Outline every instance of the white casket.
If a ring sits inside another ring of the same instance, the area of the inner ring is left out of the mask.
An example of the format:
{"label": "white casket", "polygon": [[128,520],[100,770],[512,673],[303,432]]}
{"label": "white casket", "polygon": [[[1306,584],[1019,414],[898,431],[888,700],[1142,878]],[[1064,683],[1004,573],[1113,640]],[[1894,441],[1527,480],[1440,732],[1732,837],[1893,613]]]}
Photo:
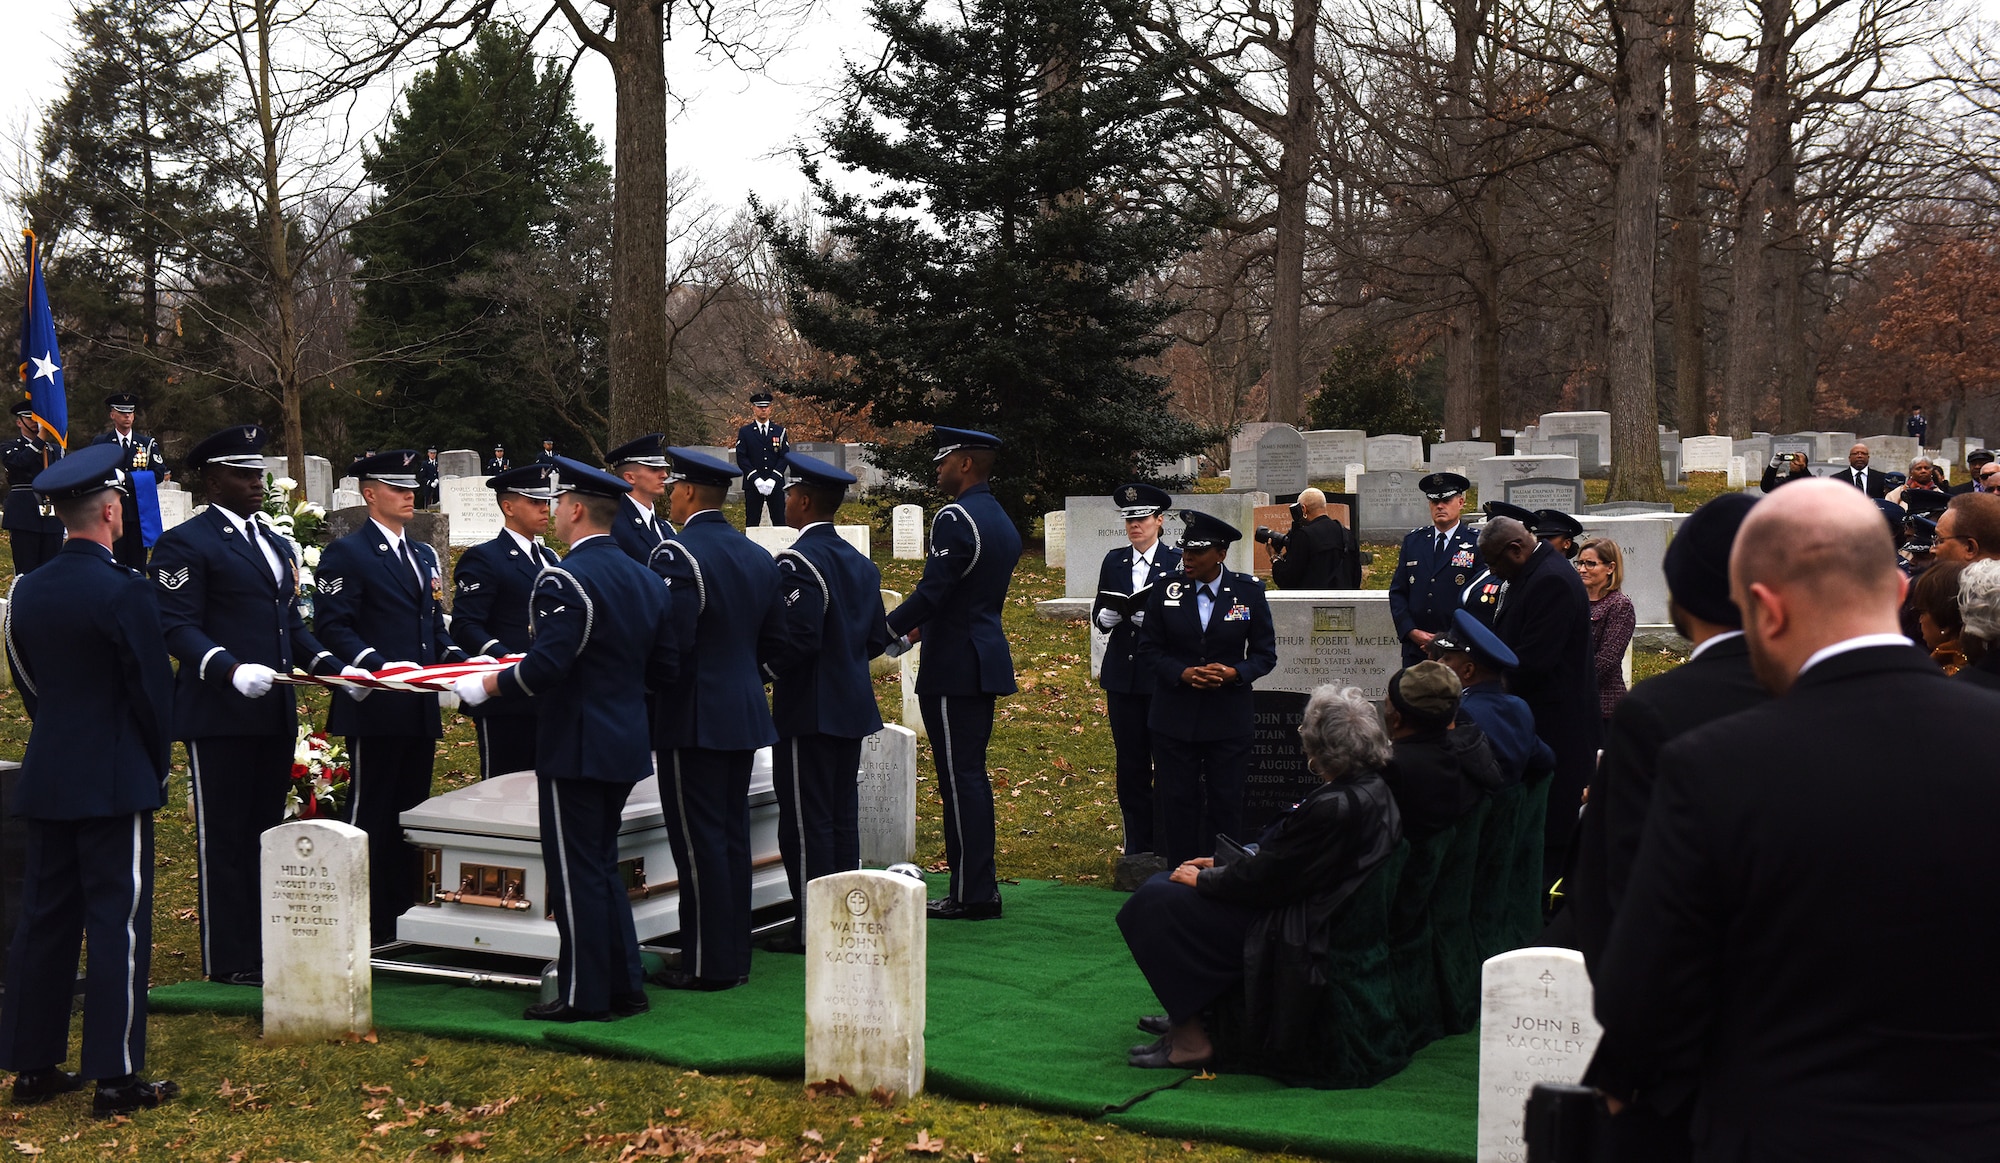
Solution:
{"label": "white casket", "polygon": [[[397,920],[397,939],[418,944],[553,959],[558,955],[559,937],[548,906],[548,885],[540,846],[537,791],[534,773],[517,771],[431,798],[400,816],[408,840],[423,853],[424,885],[417,903]],[[679,931],[678,876],[664,825],[656,778],[636,783],[624,807],[619,839],[620,872],[626,879],[640,942],[653,942]],[[778,816],[769,748],[757,750],[749,792],[753,908],[762,908],[791,899],[778,847]]]}

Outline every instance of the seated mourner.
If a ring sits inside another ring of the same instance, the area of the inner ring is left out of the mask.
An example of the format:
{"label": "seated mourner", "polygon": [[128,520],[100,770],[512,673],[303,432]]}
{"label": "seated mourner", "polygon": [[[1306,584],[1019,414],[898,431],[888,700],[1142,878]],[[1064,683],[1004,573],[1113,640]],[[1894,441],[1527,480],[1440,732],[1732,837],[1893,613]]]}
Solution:
{"label": "seated mourner", "polygon": [[1310,698],[1299,730],[1308,767],[1324,782],[1274,822],[1249,849],[1222,845],[1228,856],[1193,859],[1145,883],[1121,909],[1117,921],[1135,959],[1167,1013],[1140,1019],[1140,1029],[1160,1036],[1154,1043],[1133,1047],[1128,1062],[1136,1067],[1185,1069],[1209,1063],[1214,1053],[1202,1014],[1222,994],[1243,982],[1252,1024],[1282,1008],[1269,995],[1277,967],[1310,953],[1291,946],[1322,930],[1333,913],[1392,852],[1402,833],[1398,809],[1381,773],[1392,752],[1377,711],[1357,690],[1322,686]]}
{"label": "seated mourner", "polygon": [[1506,692],[1503,680],[1505,670],[1518,664],[1515,654],[1468,610],[1455,613],[1453,627],[1433,640],[1426,651],[1457,675],[1462,685],[1458,716],[1461,722],[1468,720],[1479,727],[1507,784],[1519,783],[1529,771],[1549,771],[1555,762],[1552,750],[1534,734],[1533,712],[1524,701]]}
{"label": "seated mourner", "polygon": [[1478,725],[1456,721],[1462,685],[1456,674],[1441,662],[1425,661],[1394,674],[1388,684],[1387,726],[1392,742],[1393,759],[1383,773],[1398,806],[1405,829],[1412,835],[1428,834],[1449,827],[1480,803],[1487,794],[1507,783]]}

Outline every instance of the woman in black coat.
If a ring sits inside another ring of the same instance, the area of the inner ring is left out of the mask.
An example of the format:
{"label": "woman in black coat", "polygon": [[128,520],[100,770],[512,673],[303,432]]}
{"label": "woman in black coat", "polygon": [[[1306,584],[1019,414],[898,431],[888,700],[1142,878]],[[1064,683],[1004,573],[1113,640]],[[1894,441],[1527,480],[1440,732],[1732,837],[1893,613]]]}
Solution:
{"label": "woman in black coat", "polygon": [[1139,1067],[1189,1069],[1209,1064],[1214,1054],[1201,1014],[1212,1002],[1240,982],[1246,982],[1251,1013],[1281,1011],[1282,1000],[1257,996],[1284,975],[1272,969],[1308,954],[1301,946],[1391,853],[1402,835],[1399,812],[1381,773],[1392,751],[1376,708],[1356,690],[1324,686],[1313,693],[1299,729],[1308,767],[1324,782],[1266,829],[1249,851],[1221,861],[1200,857],[1149,880],[1123,906],[1117,920],[1135,960],[1167,1012],[1164,1016],[1141,1019],[1141,1029],[1160,1035],[1156,1042],[1133,1048],[1128,1062]]}

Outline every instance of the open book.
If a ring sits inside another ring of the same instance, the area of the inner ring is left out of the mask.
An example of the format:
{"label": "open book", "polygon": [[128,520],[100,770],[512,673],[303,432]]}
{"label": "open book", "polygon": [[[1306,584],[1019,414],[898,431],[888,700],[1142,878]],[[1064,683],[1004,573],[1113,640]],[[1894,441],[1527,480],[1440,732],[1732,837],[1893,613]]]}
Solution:
{"label": "open book", "polygon": [[1098,601],[1103,608],[1111,609],[1128,618],[1134,613],[1145,608],[1151,588],[1150,584],[1129,595],[1111,590],[1099,590]]}

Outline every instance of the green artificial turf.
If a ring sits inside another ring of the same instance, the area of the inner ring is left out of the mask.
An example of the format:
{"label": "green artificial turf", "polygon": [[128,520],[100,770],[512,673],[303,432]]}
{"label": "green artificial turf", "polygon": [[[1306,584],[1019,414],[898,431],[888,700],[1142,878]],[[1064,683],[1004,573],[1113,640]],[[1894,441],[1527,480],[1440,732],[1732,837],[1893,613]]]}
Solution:
{"label": "green artificial turf", "polygon": [[[1447,1039],[1423,1051],[1407,1071],[1373,1089],[1353,1091],[1294,1089],[1256,1077],[1199,1078],[1182,1072],[1137,1070],[1124,1064],[1126,1047],[1145,1040],[1133,1022],[1158,1006],[1124,946],[1113,921],[1124,895],[1033,880],[1002,887],[1007,913],[1000,921],[928,926],[927,1088],[938,1093],[1107,1119],[1130,1130],[1361,1160],[1461,1160],[1472,1155],[1476,1106],[1476,1036]],[[803,1076],[804,958],[759,950],[748,986],[714,995],[651,990],[652,1012],[617,1022],[555,1025],[522,1021],[521,1011],[535,996],[528,990],[377,975],[373,1006],[377,1028],[649,1060],[697,1070]],[[257,1015],[262,1001],[256,989],[186,981],[151,991],[154,1009]]]}

